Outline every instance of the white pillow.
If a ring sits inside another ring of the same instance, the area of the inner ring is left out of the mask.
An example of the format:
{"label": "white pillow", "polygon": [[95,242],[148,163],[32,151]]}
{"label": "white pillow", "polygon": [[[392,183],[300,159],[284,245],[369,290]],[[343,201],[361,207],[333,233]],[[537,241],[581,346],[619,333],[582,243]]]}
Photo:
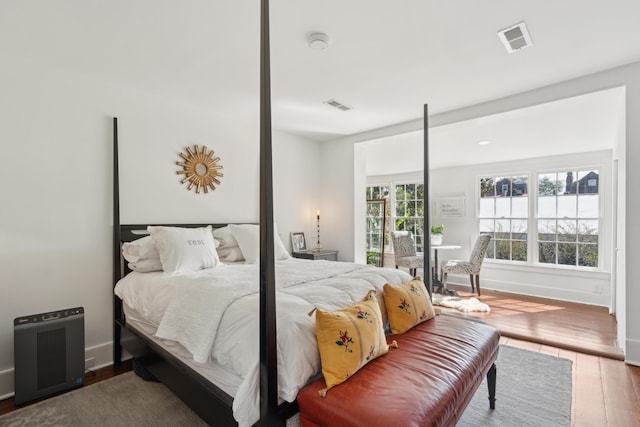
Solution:
{"label": "white pillow", "polygon": [[[249,224],[230,224],[229,227],[238,244],[247,263],[256,263],[260,255],[259,240],[259,225]],[[274,239],[275,259],[280,260],[291,258],[285,247],[278,234],[276,226],[274,224]]]}
{"label": "white pillow", "polygon": [[154,226],[149,226],[148,230],[156,244],[162,263],[163,270],[167,273],[172,274],[191,272],[203,269],[216,267],[221,264],[216,251],[211,226],[204,228],[189,228]]}
{"label": "white pillow", "polygon": [[135,262],[146,259],[154,259],[152,258],[160,259],[160,255],[156,247],[154,240],[149,235],[131,242],[125,242],[122,247],[123,257],[129,262]]}
{"label": "white pillow", "polygon": [[150,259],[144,259],[136,262],[132,262],[128,263],[128,268],[134,271],[145,273],[146,272],[161,271],[163,270],[162,265],[160,258],[152,258]]}
{"label": "white pillow", "polygon": [[238,247],[238,243],[235,238],[228,225],[224,227],[213,229],[213,236],[219,243],[219,247],[223,248],[226,247]]}
{"label": "white pillow", "polygon": [[245,259],[239,246],[233,247],[222,247],[217,250],[220,260],[224,262],[231,262],[244,261]]}

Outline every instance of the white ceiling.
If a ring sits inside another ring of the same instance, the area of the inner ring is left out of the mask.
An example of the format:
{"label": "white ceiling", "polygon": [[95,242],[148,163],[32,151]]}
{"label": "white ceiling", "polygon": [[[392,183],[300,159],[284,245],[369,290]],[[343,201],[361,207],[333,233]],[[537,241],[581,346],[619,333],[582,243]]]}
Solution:
{"label": "white ceiling", "polygon": [[[271,2],[272,92],[273,127],[323,141],[422,117],[422,104],[428,103],[432,115],[640,60],[640,0],[572,0],[554,1],[492,0],[488,1],[366,0],[275,0]],[[259,43],[259,0],[1,0],[0,5],[0,49],[3,60],[22,60],[86,75],[182,102],[194,104],[244,120],[257,120],[258,110]],[[522,20],[526,21],[534,46],[508,55],[495,32]],[[330,36],[330,48],[323,51],[310,50],[305,37],[318,30]],[[344,113],[322,103],[332,98],[355,108]]]}
{"label": "white ceiling", "polygon": [[[613,149],[618,139],[623,137],[625,90],[620,87],[503,113],[431,128],[429,132],[429,156],[431,169],[511,161],[515,160]],[[373,140],[365,143],[367,175],[388,175],[423,170],[423,131],[416,131]],[[488,141],[489,145],[479,145],[479,141]]]}

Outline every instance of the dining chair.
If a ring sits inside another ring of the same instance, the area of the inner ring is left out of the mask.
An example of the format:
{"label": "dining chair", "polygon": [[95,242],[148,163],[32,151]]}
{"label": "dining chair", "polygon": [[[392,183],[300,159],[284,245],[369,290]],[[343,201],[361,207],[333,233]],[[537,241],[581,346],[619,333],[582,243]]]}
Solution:
{"label": "dining chair", "polygon": [[391,233],[392,243],[394,251],[395,263],[396,269],[400,266],[408,268],[411,275],[415,277],[417,268],[423,268],[424,258],[425,257],[416,255],[416,249],[414,240],[410,231],[392,231]]}
{"label": "dining chair", "polygon": [[[482,234],[477,238],[470,256],[469,261],[457,260],[449,260],[442,264],[443,281],[443,288],[446,289],[447,279],[447,273],[469,274],[472,292],[477,288],[477,293],[479,297],[481,295],[480,288],[479,274],[481,269],[482,263],[485,257],[491,237],[489,234]],[[474,282],[474,274],[475,276],[475,285]]]}

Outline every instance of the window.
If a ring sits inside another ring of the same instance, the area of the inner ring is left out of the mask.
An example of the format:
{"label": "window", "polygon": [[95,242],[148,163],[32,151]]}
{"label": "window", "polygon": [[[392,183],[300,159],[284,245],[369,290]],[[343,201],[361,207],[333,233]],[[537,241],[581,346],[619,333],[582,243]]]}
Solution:
{"label": "window", "polygon": [[395,204],[391,210],[393,214],[392,221],[395,231],[410,231],[413,235],[416,246],[419,251],[423,248],[424,236],[424,187],[422,183],[409,183],[405,184],[398,184],[394,185]]}
{"label": "window", "polygon": [[383,263],[386,229],[386,199],[367,199],[367,229],[366,234],[367,264],[383,267]]}
{"label": "window", "polygon": [[381,185],[377,186],[368,186],[366,190],[366,199],[389,199],[389,187],[385,185]]}
{"label": "window", "polygon": [[537,215],[538,241],[538,262],[545,264],[567,265],[582,267],[598,267],[599,219],[599,169],[568,171],[538,174],[538,192]]}
{"label": "window", "polygon": [[[480,177],[479,182],[479,232],[491,234],[492,238],[486,258],[512,262],[526,262],[541,265],[558,265],[585,268],[600,268],[599,256],[600,192],[600,170],[596,168],[577,168],[573,170],[562,169],[541,173],[531,172],[511,175]],[[534,198],[529,198],[529,180],[534,183]]]}
{"label": "window", "polygon": [[367,264],[382,266],[383,264],[384,245],[388,244],[388,228],[385,223],[388,216],[388,210],[389,190],[388,186],[368,186],[366,191],[367,203],[366,239],[367,257]]}
{"label": "window", "polygon": [[492,238],[486,257],[493,259],[512,261],[527,261],[528,215],[529,208],[528,197],[528,175],[516,175],[515,176],[487,177],[480,179],[480,218],[479,222],[480,234],[490,234]]}
{"label": "window", "polygon": [[[390,244],[389,231],[411,231],[418,251],[422,251],[424,240],[424,188],[422,182],[414,182],[400,184],[392,183],[381,185],[367,186],[366,193],[367,200],[386,199],[386,218],[390,219],[386,226],[384,241],[386,247]],[[379,220],[374,219],[375,212],[370,212],[368,205],[367,212],[367,258],[369,263],[370,258],[373,264],[376,256],[372,248],[377,247],[379,229]]]}

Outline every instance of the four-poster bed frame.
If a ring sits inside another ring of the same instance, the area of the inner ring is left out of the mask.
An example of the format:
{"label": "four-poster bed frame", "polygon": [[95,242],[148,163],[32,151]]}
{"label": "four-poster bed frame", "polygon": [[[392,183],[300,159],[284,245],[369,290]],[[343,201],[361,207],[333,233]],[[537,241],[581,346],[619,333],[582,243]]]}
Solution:
{"label": "four-poster bed frame", "polygon": [[[260,420],[258,424],[264,426],[285,426],[287,418],[297,412],[297,403],[278,404],[276,313],[273,197],[270,83],[269,16],[269,0],[261,0],[260,93],[260,336]],[[127,350],[135,359],[176,394],[209,424],[222,425],[237,425],[232,413],[233,398],[157,344],[126,324],[122,301],[114,295],[114,363],[121,363],[123,349]],[[114,222],[113,237],[114,285],[128,271],[121,255],[121,244],[142,237],[135,231],[146,230],[147,224],[120,225],[118,150],[118,121],[113,118],[113,214]],[[427,105],[424,109],[425,130],[424,135],[424,202],[425,230],[428,230],[429,207],[428,202],[428,157],[427,144],[428,138]],[[430,271],[430,245],[428,237],[425,241],[424,264],[426,273]],[[210,224],[171,224],[175,226],[200,227]],[[431,275],[425,273],[426,283],[431,294]],[[227,224],[213,224],[214,229]]]}

